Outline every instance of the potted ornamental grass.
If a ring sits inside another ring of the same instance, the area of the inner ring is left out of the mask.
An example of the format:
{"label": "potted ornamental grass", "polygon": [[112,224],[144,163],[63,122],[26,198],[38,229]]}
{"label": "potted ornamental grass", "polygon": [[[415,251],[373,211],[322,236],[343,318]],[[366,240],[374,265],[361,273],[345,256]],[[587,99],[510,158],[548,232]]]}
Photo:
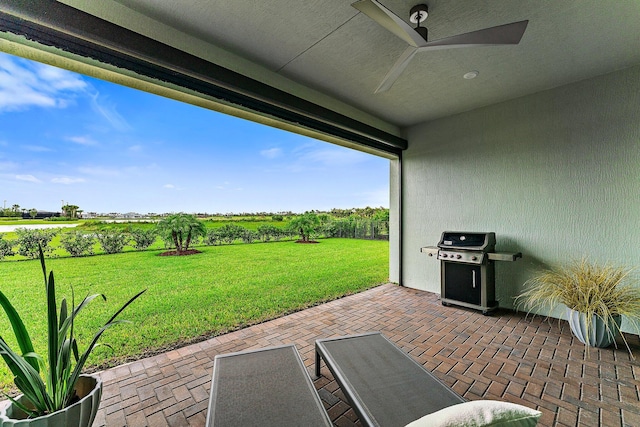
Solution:
{"label": "potted ornamental grass", "polygon": [[125,321],[116,319],[122,311],[141,295],[144,291],[135,295],[107,320],[95,334],[86,349],[81,354],[75,335],[76,317],[91,301],[99,297],[106,300],[103,294],[88,295],[75,307],[73,296],[70,305],[62,298],[58,311],[56,300],[54,275],[51,271],[48,276],[41,247],[39,255],[45,283],[47,307],[46,320],[48,331],[47,355],[43,357],[35,352],[28,332],[20,316],[4,294],[0,291],[0,304],[4,310],[12,327],[19,350],[10,348],[4,339],[0,336],[0,353],[14,377],[14,384],[23,394],[15,398],[7,396],[11,403],[0,410],[0,426],[53,426],[60,427],[91,426],[99,406],[102,389],[102,384],[98,377],[80,374],[90,354],[106,330]]}
{"label": "potted ornamental grass", "polygon": [[572,332],[585,346],[607,347],[615,343],[616,336],[621,336],[630,354],[631,350],[620,330],[622,318],[626,318],[637,330],[640,323],[640,287],[632,269],[613,265],[592,263],[584,259],[563,266],[547,269],[529,279],[525,284],[525,291],[516,298],[516,308],[523,308],[530,313],[549,312],[562,304],[566,307],[566,315]]}

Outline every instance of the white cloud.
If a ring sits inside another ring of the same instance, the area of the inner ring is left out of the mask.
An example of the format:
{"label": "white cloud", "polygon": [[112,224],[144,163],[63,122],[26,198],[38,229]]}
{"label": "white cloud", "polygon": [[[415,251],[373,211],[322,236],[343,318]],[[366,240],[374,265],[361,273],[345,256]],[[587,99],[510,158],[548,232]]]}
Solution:
{"label": "white cloud", "polygon": [[74,136],[66,138],[66,139],[71,142],[81,145],[89,146],[93,146],[98,145],[98,143],[90,137],[86,136]]}
{"label": "white cloud", "polygon": [[69,185],[72,184],[85,182],[86,181],[82,178],[61,177],[57,177],[52,179],[51,180],[52,183]]}
{"label": "white cloud", "polygon": [[33,62],[36,74],[52,88],[57,91],[69,90],[76,91],[84,89],[87,85],[78,75],[62,69],[39,63]]}
{"label": "white cloud", "polygon": [[260,151],[260,154],[264,157],[269,158],[267,159],[272,159],[280,157],[282,154],[282,149],[278,148],[270,148],[272,149],[267,149]]}
{"label": "white cloud", "polygon": [[42,64],[17,58],[0,52],[0,112],[25,110],[31,107],[56,108],[63,108],[70,103],[75,92],[83,91],[87,84],[80,76],[70,72]]}
{"label": "white cloud", "polygon": [[32,175],[27,174],[25,175],[16,175],[15,177],[17,180],[31,182],[36,183],[40,183],[41,181]]}
{"label": "white cloud", "polygon": [[91,103],[92,109],[103,117],[114,129],[121,131],[127,131],[131,129],[131,127],[128,123],[125,118],[118,113],[116,106],[107,102],[108,98],[105,97],[96,92],[95,94],[91,95]]}
{"label": "white cloud", "polygon": [[174,189],[176,188],[175,185],[171,184],[166,184],[162,187],[168,189]]}
{"label": "white cloud", "polygon": [[371,155],[347,148],[334,146],[330,146],[324,143],[309,143],[297,147],[293,152],[294,158],[287,168],[293,172],[304,172],[312,169],[319,170],[335,167],[350,167],[367,161]]}

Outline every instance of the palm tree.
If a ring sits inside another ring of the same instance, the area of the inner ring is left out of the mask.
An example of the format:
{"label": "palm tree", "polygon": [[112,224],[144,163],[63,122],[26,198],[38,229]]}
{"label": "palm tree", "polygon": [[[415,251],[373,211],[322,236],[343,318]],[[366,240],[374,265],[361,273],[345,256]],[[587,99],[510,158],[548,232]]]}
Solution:
{"label": "palm tree", "polygon": [[317,232],[320,226],[320,219],[316,213],[310,212],[305,213],[305,214],[298,216],[290,221],[288,228],[293,231],[299,234],[303,242],[309,242],[310,237],[312,234]]}
{"label": "palm tree", "polygon": [[166,242],[168,240],[172,241],[176,248],[176,252],[178,253],[187,251],[191,243],[192,239],[206,234],[206,229],[204,224],[193,215],[181,213],[171,215],[161,220],[157,225],[158,232]]}
{"label": "palm tree", "polygon": [[79,208],[79,206],[67,204],[61,207],[66,217],[71,218],[76,218],[77,216],[77,212]]}

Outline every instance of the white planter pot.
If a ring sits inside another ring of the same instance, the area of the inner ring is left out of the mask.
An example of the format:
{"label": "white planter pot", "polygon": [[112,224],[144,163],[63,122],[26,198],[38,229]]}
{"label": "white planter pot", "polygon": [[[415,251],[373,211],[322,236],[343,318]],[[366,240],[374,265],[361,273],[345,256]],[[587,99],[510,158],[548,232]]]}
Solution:
{"label": "white planter pot", "polygon": [[[12,404],[8,405],[0,410],[0,427],[91,427],[96,415],[100,402],[102,391],[102,381],[97,377],[81,375],[76,385],[76,393],[80,399],[76,402],[68,407],[54,413],[40,417],[31,419],[26,419],[26,414]],[[26,403],[29,407],[29,402],[22,395],[18,399],[22,404]]]}
{"label": "white planter pot", "polygon": [[567,308],[567,318],[572,332],[582,344],[587,344],[587,337],[589,337],[588,341],[588,345],[601,348],[608,347],[615,342],[615,340],[619,333],[620,324],[622,319],[619,315],[610,320],[607,325],[600,317],[594,315],[590,327],[590,331],[587,330],[586,317],[584,313]]}

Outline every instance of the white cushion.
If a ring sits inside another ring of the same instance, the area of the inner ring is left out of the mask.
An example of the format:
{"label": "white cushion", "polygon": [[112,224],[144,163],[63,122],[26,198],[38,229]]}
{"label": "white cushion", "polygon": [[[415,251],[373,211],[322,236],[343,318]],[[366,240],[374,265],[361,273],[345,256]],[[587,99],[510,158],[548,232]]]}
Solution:
{"label": "white cushion", "polygon": [[505,427],[535,427],[542,412],[524,406],[512,403],[488,400],[477,400],[454,405],[423,417],[410,423],[405,427],[474,427],[478,426]]}

